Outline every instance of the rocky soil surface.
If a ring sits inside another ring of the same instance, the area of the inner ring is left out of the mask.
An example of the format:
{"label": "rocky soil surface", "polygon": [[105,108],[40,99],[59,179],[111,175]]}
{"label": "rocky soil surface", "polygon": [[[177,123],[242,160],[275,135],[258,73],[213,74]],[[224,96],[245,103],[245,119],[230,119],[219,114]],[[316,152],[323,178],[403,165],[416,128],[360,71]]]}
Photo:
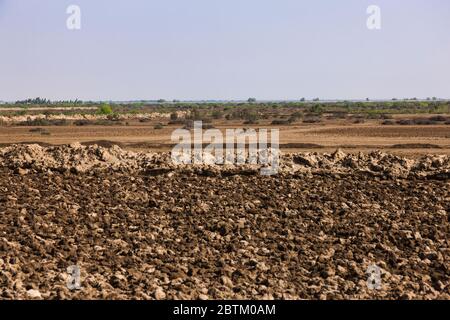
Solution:
{"label": "rocky soil surface", "polygon": [[[290,154],[282,156],[279,174],[263,177],[256,166],[181,166],[172,164],[168,154],[135,153],[116,148],[74,145],[57,147],[13,146],[0,149],[0,298],[7,299],[334,299],[450,299],[449,274],[450,194],[449,157],[429,156],[418,159],[406,159],[378,152],[354,155],[337,152],[333,154]],[[67,289],[67,267],[77,265],[81,270],[81,290]],[[376,264],[381,270],[381,288],[373,291],[367,287],[368,267]]]}
{"label": "rocky soil surface", "polygon": [[[14,145],[0,149],[0,166],[9,168],[21,173],[54,171],[61,172],[85,173],[108,170],[120,172],[171,171],[181,170],[214,175],[227,175],[231,173],[250,174],[257,173],[263,166],[250,164],[238,165],[225,161],[224,165],[186,165],[174,164],[170,153],[138,153],[121,149],[118,145],[107,148],[95,145],[84,146],[79,143],[74,143],[69,145],[45,147],[37,144],[25,145]],[[414,159],[410,159],[377,151],[369,153],[348,154],[338,150],[331,154],[310,153],[284,154],[280,156],[278,173],[287,174],[339,173],[360,173],[387,178],[428,178],[446,180],[450,178],[450,157],[446,155],[429,155]],[[203,153],[203,159],[206,163],[215,161],[214,156],[208,153]],[[194,162],[195,155],[193,153],[190,161]],[[177,158],[178,162],[185,159],[181,156]]]}

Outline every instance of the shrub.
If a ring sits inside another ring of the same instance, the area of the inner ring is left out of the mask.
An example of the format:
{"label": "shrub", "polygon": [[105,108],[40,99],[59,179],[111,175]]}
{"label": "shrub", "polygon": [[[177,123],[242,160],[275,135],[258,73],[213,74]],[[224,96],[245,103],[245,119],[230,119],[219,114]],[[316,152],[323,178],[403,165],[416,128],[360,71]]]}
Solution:
{"label": "shrub", "polygon": [[76,126],[83,126],[92,124],[91,121],[87,120],[76,120],[72,123]]}
{"label": "shrub", "polygon": [[324,111],[324,109],[322,105],[320,104],[315,104],[311,106],[308,111],[311,113],[316,114],[314,115],[319,115],[323,113]]}
{"label": "shrub", "polygon": [[421,125],[430,125],[437,124],[437,122],[429,119],[415,119],[414,122],[414,124]]}
{"label": "shrub", "polygon": [[202,117],[202,115],[200,111],[196,108],[194,108],[187,117],[188,118],[194,120],[200,120]]}
{"label": "shrub", "polygon": [[118,122],[109,120],[97,120],[91,123],[93,124],[91,125],[111,126],[116,125],[120,125],[124,124],[122,122]]}
{"label": "shrub", "polygon": [[[194,128],[194,121],[192,120],[185,120],[183,129],[185,129],[190,130]],[[202,125],[202,129],[205,130],[212,129],[215,127],[211,124],[203,122]]]}
{"label": "shrub", "polygon": [[99,114],[105,115],[109,115],[113,113],[113,111],[110,105],[106,104],[102,104],[104,105],[100,106],[98,110]]}
{"label": "shrub", "polygon": [[245,110],[245,111],[242,116],[243,116],[244,120],[245,120],[244,125],[245,123],[250,124],[256,124],[258,120],[258,114],[254,113],[255,112],[250,112],[247,110]]}
{"label": "shrub", "polygon": [[218,110],[214,110],[212,113],[212,118],[218,120],[216,119],[221,119],[223,117],[223,113],[222,112]]}
{"label": "shrub", "polygon": [[63,119],[58,119],[60,120],[52,120],[50,121],[51,125],[60,126],[64,126],[69,124],[67,120]]}
{"label": "shrub", "polygon": [[320,117],[307,117],[303,119],[303,123],[320,123],[322,121]]}
{"label": "shrub", "polygon": [[41,119],[32,119],[34,120],[29,119],[28,120],[17,123],[18,126],[63,126],[68,124],[68,122],[64,119],[55,120]]}
{"label": "shrub", "polygon": [[278,119],[274,119],[271,123],[271,125],[288,125],[290,123],[289,120]]}
{"label": "shrub", "polygon": [[291,116],[291,117],[295,117],[299,119],[304,115],[300,112],[298,111],[294,112]]}
{"label": "shrub", "polygon": [[448,120],[449,120],[449,119],[443,116],[439,115],[438,116],[434,116],[429,118],[429,120],[439,122],[444,122]]}
{"label": "shrub", "polygon": [[414,121],[409,119],[400,119],[396,121],[397,124],[402,125],[414,125]]}
{"label": "shrub", "polygon": [[185,124],[186,120],[184,119],[177,118],[179,119],[169,121],[168,124],[171,125],[176,125]]}
{"label": "shrub", "polygon": [[161,123],[159,123],[155,125],[154,128],[155,130],[159,130],[164,128],[164,125]]}

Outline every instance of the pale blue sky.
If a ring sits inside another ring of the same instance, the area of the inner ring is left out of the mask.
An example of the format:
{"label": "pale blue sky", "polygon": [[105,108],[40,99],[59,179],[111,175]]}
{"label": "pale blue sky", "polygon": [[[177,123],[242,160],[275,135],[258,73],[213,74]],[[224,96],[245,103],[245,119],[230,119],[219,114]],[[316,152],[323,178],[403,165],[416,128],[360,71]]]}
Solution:
{"label": "pale blue sky", "polygon": [[[345,99],[437,96],[450,99],[450,0],[309,0],[70,0],[0,0],[0,100],[12,100],[38,96],[54,99],[115,100],[146,99],[246,99],[251,96],[260,99],[285,99],[314,98]],[[66,7],[71,4],[80,5],[82,12],[82,30],[69,32],[66,27]],[[380,5],[382,12],[382,30],[372,32],[366,28],[366,8],[372,4]]]}

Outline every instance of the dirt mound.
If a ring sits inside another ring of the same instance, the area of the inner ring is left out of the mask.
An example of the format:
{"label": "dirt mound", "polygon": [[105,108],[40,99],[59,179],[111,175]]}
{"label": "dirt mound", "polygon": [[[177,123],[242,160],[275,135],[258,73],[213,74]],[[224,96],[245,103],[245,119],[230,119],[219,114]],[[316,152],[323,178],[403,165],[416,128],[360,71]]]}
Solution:
{"label": "dirt mound", "polygon": [[[173,170],[182,169],[188,171],[206,172],[211,175],[227,175],[231,172],[244,172],[249,170],[257,174],[261,166],[248,164],[240,165],[229,163],[222,165],[178,165],[173,163],[170,153],[151,153],[133,152],[122,149],[118,146],[104,147],[94,144],[83,145],[75,143],[70,145],[49,147],[38,145],[14,145],[0,149],[0,165],[23,173],[27,170],[42,172],[49,170],[56,171],[86,172],[100,170],[129,171],[145,171],[157,169],[168,169]],[[415,178],[438,177],[446,179],[450,173],[450,161],[448,156],[436,155],[429,155],[414,160],[377,151],[367,154],[347,154],[338,150],[332,154],[322,153],[297,153],[280,155],[279,174],[291,174],[338,173],[343,174],[357,172],[380,176],[400,178]],[[204,153],[203,157],[211,163],[215,160],[212,154]]]}
{"label": "dirt mound", "polygon": [[285,156],[284,163],[292,163],[292,171],[309,172],[313,172],[326,171],[338,173],[346,173],[354,171],[377,175],[400,178],[405,178],[412,177],[416,178],[432,176],[439,174],[448,174],[450,171],[450,157],[443,155],[430,155],[424,156],[418,159],[411,159],[381,152],[382,151],[375,151],[368,154],[361,153],[357,154],[347,154],[338,149],[337,151],[331,154],[305,153],[307,154],[292,154]]}
{"label": "dirt mound", "polygon": [[116,146],[109,148],[100,147],[96,145],[88,146],[83,146],[79,143],[75,143],[67,146],[60,146],[44,147],[36,144],[30,145],[14,145],[0,150],[0,164],[13,169],[32,169],[36,171],[45,171],[50,170],[61,171],[84,172],[94,169],[119,168],[125,163],[127,167],[131,167],[136,164],[136,153],[125,151]]}

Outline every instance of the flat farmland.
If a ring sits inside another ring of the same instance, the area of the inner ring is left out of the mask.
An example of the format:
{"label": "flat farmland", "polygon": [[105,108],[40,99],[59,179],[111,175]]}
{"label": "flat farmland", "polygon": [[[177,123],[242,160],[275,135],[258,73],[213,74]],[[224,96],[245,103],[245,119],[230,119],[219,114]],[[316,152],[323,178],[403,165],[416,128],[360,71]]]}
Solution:
{"label": "flat farmland", "polygon": [[[126,106],[115,106],[115,111],[83,113],[33,110],[12,111],[0,118],[0,234],[0,270],[0,299],[258,299],[449,299],[448,239],[450,164],[450,113],[379,114],[377,108],[361,113],[339,111],[342,106],[301,106],[273,105],[171,107],[165,111],[159,106],[133,110]],[[278,129],[282,153],[276,175],[263,176],[258,165],[177,164],[172,161],[173,131],[182,128],[191,130],[200,119],[207,128],[215,128],[226,134],[227,129]],[[71,290],[68,285],[70,265],[79,267],[82,290]],[[372,290],[368,284],[368,272],[374,265],[380,272],[380,290]]]}
{"label": "flat farmland", "polygon": [[[280,130],[280,145],[282,150],[287,152],[308,151],[328,151],[339,148],[353,152],[364,152],[379,149],[399,154],[414,155],[419,155],[431,153],[438,154],[450,154],[450,125],[414,125],[410,126],[398,125],[385,126],[378,124],[374,121],[363,124],[349,124],[343,123],[297,124],[277,126],[262,122],[257,125],[244,125],[240,122],[226,121],[213,122],[214,127],[224,133],[227,128],[263,128]],[[99,125],[85,126],[49,126],[44,128],[49,134],[43,135],[37,131],[35,126],[0,126],[0,144],[4,146],[11,144],[33,143],[59,145],[77,142],[86,143],[117,144],[126,149],[166,151],[172,149],[171,133],[182,125],[168,125],[159,130],[154,128],[158,120],[143,124],[137,122],[126,125],[112,125],[103,126]]]}

